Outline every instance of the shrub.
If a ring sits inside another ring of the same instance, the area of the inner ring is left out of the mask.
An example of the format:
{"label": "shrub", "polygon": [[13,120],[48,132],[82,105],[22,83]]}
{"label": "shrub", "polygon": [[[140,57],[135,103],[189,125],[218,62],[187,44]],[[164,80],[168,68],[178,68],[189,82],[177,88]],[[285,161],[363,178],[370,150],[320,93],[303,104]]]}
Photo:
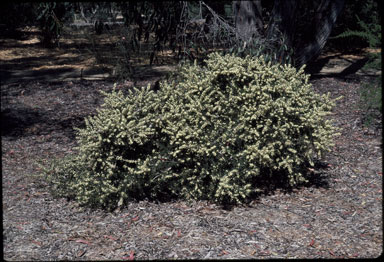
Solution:
{"label": "shrub", "polygon": [[205,67],[195,65],[183,68],[177,87],[173,89],[173,83],[165,83],[162,88],[164,93],[171,92],[169,103],[178,105],[164,118],[171,123],[163,130],[170,136],[169,149],[165,158],[175,164],[167,175],[177,176],[178,193],[186,198],[209,199],[223,203],[240,202],[248,197],[257,187],[257,179],[260,174],[286,175],[291,185],[305,181],[303,167],[308,164],[313,164],[314,153],[320,154],[332,146],[332,139],[335,129],[324,116],[328,114],[333,104],[328,95],[319,96],[311,90],[308,80],[302,69],[298,71],[290,66],[273,65],[265,62],[263,58],[255,59],[250,57],[242,58],[229,55],[223,56],[211,53]]}
{"label": "shrub", "polygon": [[185,199],[208,199],[222,204],[243,202],[259,188],[258,179],[261,175],[286,177],[290,186],[305,181],[304,167],[313,164],[313,158],[332,147],[332,138],[336,131],[329,120],[325,119],[334,103],[327,95],[318,95],[313,92],[303,69],[297,70],[291,66],[273,65],[265,62],[263,58],[239,57],[214,53],[208,56],[205,66],[191,65],[182,67],[178,76],[171,81],[165,81],[160,84],[160,90],[156,93],[148,87],[141,90],[137,89],[127,96],[115,91],[106,95],[105,103],[96,116],[86,119],[86,127],[78,130],[79,153],[72,162],[68,171],[53,172],[53,177],[71,174],[70,182],[66,186],[80,203],[107,206],[115,206],[133,198],[181,197]]}
{"label": "shrub", "polygon": [[362,84],[359,91],[360,95],[360,101],[359,106],[364,113],[363,122],[366,127],[373,127],[376,122],[379,123],[381,122],[382,112],[382,77],[381,75],[375,78],[370,82]]}
{"label": "shrub", "polygon": [[[334,38],[350,38],[352,37],[359,38],[367,43],[368,45],[374,52],[367,54],[368,62],[364,65],[363,69],[370,70],[379,71],[382,67],[381,41],[382,36],[381,31],[381,18],[380,13],[377,12],[378,8],[377,3],[373,1],[369,1],[364,5],[363,12],[367,15],[363,21],[356,15],[357,24],[361,28],[358,30],[352,30],[348,29]],[[365,126],[370,126],[373,120],[378,120],[381,118],[382,106],[382,78],[381,75],[369,83],[362,84],[360,91],[360,95],[361,99],[360,106],[363,111],[365,111],[364,122]],[[379,50],[379,52],[375,52],[374,49]]]}
{"label": "shrub", "polygon": [[78,154],[65,160],[46,171],[50,176],[54,191],[61,196],[70,196],[82,204],[93,206],[113,207],[117,204],[121,205],[125,200],[149,196],[154,189],[160,192],[167,191],[158,189],[162,185],[153,185],[150,174],[151,169],[150,165],[151,155],[154,154],[163,141],[159,133],[159,119],[157,119],[160,102],[158,98],[149,87],[142,90],[133,90],[126,96],[120,91],[114,91],[109,94],[103,92],[105,99],[104,103],[95,116],[84,119],[87,126],[83,129],[77,129]]}

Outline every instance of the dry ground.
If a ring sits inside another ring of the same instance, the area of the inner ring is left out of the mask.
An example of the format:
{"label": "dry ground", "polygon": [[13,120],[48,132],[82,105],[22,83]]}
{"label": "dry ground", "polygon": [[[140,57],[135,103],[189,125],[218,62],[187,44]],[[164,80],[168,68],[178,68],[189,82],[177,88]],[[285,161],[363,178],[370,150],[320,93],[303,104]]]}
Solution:
{"label": "dry ground", "polygon": [[[0,75],[2,83],[17,83],[23,81],[59,81],[78,80],[82,79],[87,80],[103,80],[114,76],[114,69],[118,63],[119,56],[121,56],[119,49],[116,45],[120,39],[111,33],[104,33],[100,35],[95,35],[91,29],[73,30],[68,30],[60,41],[60,47],[50,48],[50,49],[42,47],[39,42],[37,29],[34,27],[23,29],[24,37],[21,39],[0,39]],[[146,78],[149,74],[157,76],[165,74],[172,70],[176,62],[171,57],[171,51],[160,52],[152,68],[148,66],[150,53],[150,44],[145,43],[141,43],[141,47],[142,53],[132,53],[131,62],[135,64],[134,80]],[[122,34],[125,32],[116,32],[116,34]],[[95,44],[93,45],[91,40],[92,38]]]}
{"label": "dry ground", "polygon": [[[0,72],[1,82],[5,84],[12,83],[18,83],[22,81],[64,81],[85,79],[86,80],[100,80],[111,79],[120,54],[115,44],[121,39],[115,35],[106,33],[97,36],[89,29],[78,30],[68,29],[60,41],[60,47],[48,49],[40,47],[37,28],[32,27],[23,29],[24,39],[0,39]],[[350,75],[355,73],[365,75],[369,74],[373,75],[377,72],[367,72],[361,69],[366,61],[364,55],[370,52],[377,52],[377,50],[364,49],[347,53],[339,50],[327,50],[309,68],[310,74],[322,76],[341,76]],[[142,80],[152,76],[160,76],[168,73],[173,70],[176,63],[171,51],[159,52],[153,67],[149,67],[150,43],[141,43],[142,54],[132,53],[131,62],[135,64],[134,80]],[[92,45],[90,39],[94,40],[95,45]],[[119,30],[116,34],[124,34]]]}

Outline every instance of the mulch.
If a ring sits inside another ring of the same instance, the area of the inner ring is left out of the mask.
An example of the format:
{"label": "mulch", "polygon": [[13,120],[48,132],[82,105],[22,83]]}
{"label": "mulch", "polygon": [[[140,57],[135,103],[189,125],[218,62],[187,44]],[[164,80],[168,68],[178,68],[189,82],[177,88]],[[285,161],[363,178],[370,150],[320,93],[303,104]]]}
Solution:
{"label": "mulch", "polygon": [[[71,153],[76,143],[73,128],[84,126],[83,117],[94,114],[104,99],[98,90],[112,91],[113,83],[105,81],[83,81],[52,83],[38,82],[1,85],[3,228],[3,242],[4,260],[106,260],[161,259],[210,259],[311,258],[373,258],[381,255],[383,246],[382,195],[382,125],[380,121],[367,128],[363,125],[364,113],[359,109],[358,90],[363,82],[370,79],[341,79],[324,77],[312,81],[314,89],[319,93],[330,92],[332,97],[344,96],[337,103],[332,116],[336,125],[342,129],[335,146],[312,171],[311,181],[308,185],[289,191],[282,188],[276,188],[258,196],[249,204],[226,209],[206,201],[189,201],[153,202],[147,201],[131,202],[127,207],[111,212],[80,207],[76,202],[52,198],[45,182],[39,175],[39,163],[48,163],[51,159]],[[118,88],[127,89],[131,84],[122,82]]]}

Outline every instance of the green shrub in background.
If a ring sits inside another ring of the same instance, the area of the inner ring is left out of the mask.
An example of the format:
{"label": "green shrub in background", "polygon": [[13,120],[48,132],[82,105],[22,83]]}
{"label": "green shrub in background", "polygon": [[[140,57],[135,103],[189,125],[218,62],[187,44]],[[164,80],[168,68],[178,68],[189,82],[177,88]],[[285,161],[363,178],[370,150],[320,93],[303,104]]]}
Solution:
{"label": "green shrub in background", "polygon": [[106,207],[114,207],[132,199],[147,197],[153,199],[169,196],[187,199],[207,199],[223,204],[242,202],[259,189],[258,178],[262,175],[283,176],[291,186],[305,181],[305,167],[313,164],[313,158],[333,146],[332,139],[336,131],[329,120],[325,119],[334,103],[328,96],[314,93],[302,68],[299,72],[291,66],[271,65],[262,58],[224,56],[214,53],[205,61],[206,66],[190,65],[182,67],[178,76],[173,80],[162,82],[157,93],[147,88],[135,90],[126,96],[116,91],[106,95],[105,103],[96,116],[87,118],[85,129],[77,129],[78,155],[50,169],[51,183],[60,191],[77,199],[80,203]]}
{"label": "green shrub in background", "polygon": [[[382,62],[381,45],[382,41],[381,18],[379,10],[379,5],[377,1],[367,1],[362,8],[362,14],[364,19],[361,19],[356,15],[357,24],[359,28],[355,30],[351,30],[349,29],[333,38],[355,38],[360,39],[367,43],[373,52],[367,55],[368,61],[364,66],[364,69],[381,71],[382,67]],[[382,77],[381,75],[369,83],[365,83],[361,86],[360,93],[361,100],[360,107],[365,113],[364,124],[369,127],[374,119],[381,119],[382,105]],[[379,49],[379,52],[375,52],[375,49]]]}
{"label": "green shrub in background", "polygon": [[[371,23],[367,23],[362,20],[360,20],[358,16],[356,16],[357,22],[360,27],[360,30],[348,30],[333,38],[335,39],[340,38],[345,38],[356,37],[361,39],[367,42],[370,48],[381,48],[381,26],[380,22],[376,21]],[[381,70],[381,52],[369,53],[368,57],[369,61],[365,66],[365,69],[372,69]]]}
{"label": "green shrub in background", "polygon": [[361,96],[360,107],[364,113],[363,121],[364,125],[369,127],[376,122],[380,122],[382,114],[382,77],[381,75],[372,81],[373,82],[363,84],[360,89],[360,98]]}

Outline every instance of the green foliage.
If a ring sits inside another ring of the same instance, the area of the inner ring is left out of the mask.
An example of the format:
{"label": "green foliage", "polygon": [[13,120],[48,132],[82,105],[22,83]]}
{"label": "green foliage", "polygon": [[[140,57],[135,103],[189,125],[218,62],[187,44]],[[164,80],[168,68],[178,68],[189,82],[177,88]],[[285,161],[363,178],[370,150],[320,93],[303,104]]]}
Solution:
{"label": "green foliage", "polygon": [[227,49],[225,53],[232,54],[240,57],[244,57],[248,55],[256,57],[263,56],[266,61],[270,61],[273,63],[288,64],[292,64],[293,49],[289,47],[284,43],[283,39],[268,39],[260,40],[259,38],[255,38],[248,42],[244,42],[238,41],[233,43],[231,48]]}
{"label": "green foliage", "polygon": [[[354,15],[355,21],[349,23],[352,24],[356,24],[355,27],[357,28],[347,29],[332,39],[342,39],[355,38],[360,39],[365,42],[371,48],[381,48],[382,35],[381,28],[381,17],[378,11],[379,6],[377,2],[370,0],[363,4],[363,6],[359,6],[359,15]],[[381,52],[369,55],[369,61],[365,67],[368,68],[373,68],[381,71]],[[354,5],[361,4],[361,1],[360,1]]]}
{"label": "green foliage", "polygon": [[305,181],[305,167],[313,164],[313,157],[319,156],[333,145],[332,138],[336,131],[329,120],[325,119],[334,103],[327,95],[318,95],[313,92],[303,69],[297,70],[291,66],[266,63],[263,57],[255,58],[248,56],[244,58],[214,53],[209,55],[204,67],[196,64],[183,66],[178,76],[172,80],[162,82],[157,93],[148,88],[136,89],[125,96],[121,91],[105,94],[105,103],[95,116],[86,119],[86,128],[77,130],[78,154],[69,160],[50,169],[49,173],[53,184],[67,195],[72,196],[81,203],[94,206],[113,207],[120,205],[133,198],[144,198],[157,199],[167,197],[180,197],[186,199],[208,199],[222,204],[243,202],[260,188],[259,176],[284,177],[291,186]]}
{"label": "green foliage", "polygon": [[185,6],[186,11],[183,14],[180,25],[177,30],[176,39],[179,44],[179,55],[181,54],[182,58],[192,61],[196,59],[200,62],[201,60],[206,59],[208,54],[213,50],[220,51],[224,54],[229,54],[238,56],[243,58],[248,55],[258,57],[262,55],[264,59],[273,63],[291,64],[293,56],[293,49],[287,45],[283,36],[277,29],[275,35],[267,37],[265,35],[264,29],[258,28],[260,35],[253,36],[246,40],[241,37],[237,32],[236,26],[233,18],[224,14],[232,11],[231,5],[224,5],[222,2],[210,1],[197,3],[189,2]]}
{"label": "green foliage", "polygon": [[348,30],[342,33],[335,38],[337,38],[341,37],[342,38],[354,36],[354,37],[358,37],[362,38],[368,42],[369,46],[373,47],[377,47],[380,45],[381,41],[381,33],[380,35],[381,30],[381,26],[380,24],[376,24],[369,26],[363,21],[362,20],[361,21],[357,15],[356,18],[357,19],[362,31],[358,31]]}
{"label": "green foliage", "polygon": [[170,122],[175,124],[166,127],[170,139],[169,143],[172,148],[167,154],[165,158],[177,163],[177,179],[181,182],[180,193],[186,198],[209,199],[221,202],[241,202],[257,188],[257,177],[262,173],[268,172],[272,175],[285,174],[292,185],[305,180],[300,169],[303,165],[312,163],[313,152],[320,153],[329,146],[334,130],[328,121],[323,119],[332,105],[326,96],[319,96],[313,93],[302,70],[298,72],[293,67],[267,64],[263,58],[254,60],[249,56],[243,59],[229,55],[223,56],[212,54],[206,62],[206,67],[192,66],[185,68],[176,90],[164,85],[163,90],[172,90],[175,101],[181,101],[182,110],[178,109],[171,114]]}
{"label": "green foliage", "polygon": [[[379,10],[382,10],[380,1],[374,0],[368,0],[364,1],[356,0],[345,1],[345,6],[342,13],[338,19],[334,29],[331,34],[334,36],[338,36],[343,33],[350,31],[355,32],[361,32],[362,30],[361,21],[373,29],[377,25],[381,25],[381,15]],[[339,38],[331,37],[329,44],[333,45],[338,48],[347,49],[366,47],[367,43],[364,38],[358,37],[353,37]],[[360,19],[356,19],[357,16]],[[380,34],[382,32],[377,32]]]}
{"label": "green foliage", "polygon": [[64,19],[67,19],[70,14],[68,11],[71,10],[72,6],[71,3],[44,2],[39,3],[37,20],[40,22],[39,26],[41,30],[41,43],[46,47],[51,47],[54,45],[58,45],[64,26],[63,25]]}
{"label": "green foliage", "polygon": [[54,197],[66,197],[70,199],[75,197],[74,191],[71,191],[71,184],[73,180],[77,173],[80,173],[86,171],[80,169],[85,167],[81,165],[80,166],[76,159],[78,157],[73,155],[68,155],[63,158],[54,159],[50,162],[49,166],[45,166],[44,163],[38,163],[39,167],[45,175],[47,180],[51,185],[50,189],[51,193]]}
{"label": "green foliage", "polygon": [[[364,69],[368,69],[381,70],[382,66],[381,43],[382,39],[380,17],[377,12],[370,12],[369,17],[365,17],[365,21],[361,20],[356,14],[357,23],[361,30],[347,30],[334,38],[345,38],[356,37],[365,41],[371,49],[375,49],[380,48],[380,52],[373,52],[368,54],[368,62],[365,64]],[[374,118],[381,118],[380,113],[382,110],[382,77],[380,76],[370,83],[363,84],[360,91],[361,101],[360,107],[366,112],[365,120],[365,124],[369,126]],[[363,12],[367,10],[375,11],[375,7],[374,2],[370,1],[365,4]]]}
{"label": "green foliage", "polygon": [[380,120],[382,116],[382,77],[381,75],[376,79],[375,79],[370,83],[363,84],[360,90],[360,96],[361,98],[360,107],[365,113],[364,117],[364,121],[363,121],[366,126],[371,126],[374,122],[374,120]]}
{"label": "green foliage", "polygon": [[152,184],[150,163],[151,155],[155,152],[161,140],[157,133],[159,120],[154,117],[161,108],[156,95],[149,88],[142,90],[136,90],[125,96],[120,92],[115,91],[106,95],[105,101],[102,107],[95,116],[86,118],[86,129],[77,129],[77,139],[80,146],[78,148],[79,154],[61,163],[59,169],[50,168],[51,183],[55,186],[55,191],[63,195],[72,196],[82,204],[96,206],[111,207],[128,199],[144,197],[148,195],[160,185]]}

